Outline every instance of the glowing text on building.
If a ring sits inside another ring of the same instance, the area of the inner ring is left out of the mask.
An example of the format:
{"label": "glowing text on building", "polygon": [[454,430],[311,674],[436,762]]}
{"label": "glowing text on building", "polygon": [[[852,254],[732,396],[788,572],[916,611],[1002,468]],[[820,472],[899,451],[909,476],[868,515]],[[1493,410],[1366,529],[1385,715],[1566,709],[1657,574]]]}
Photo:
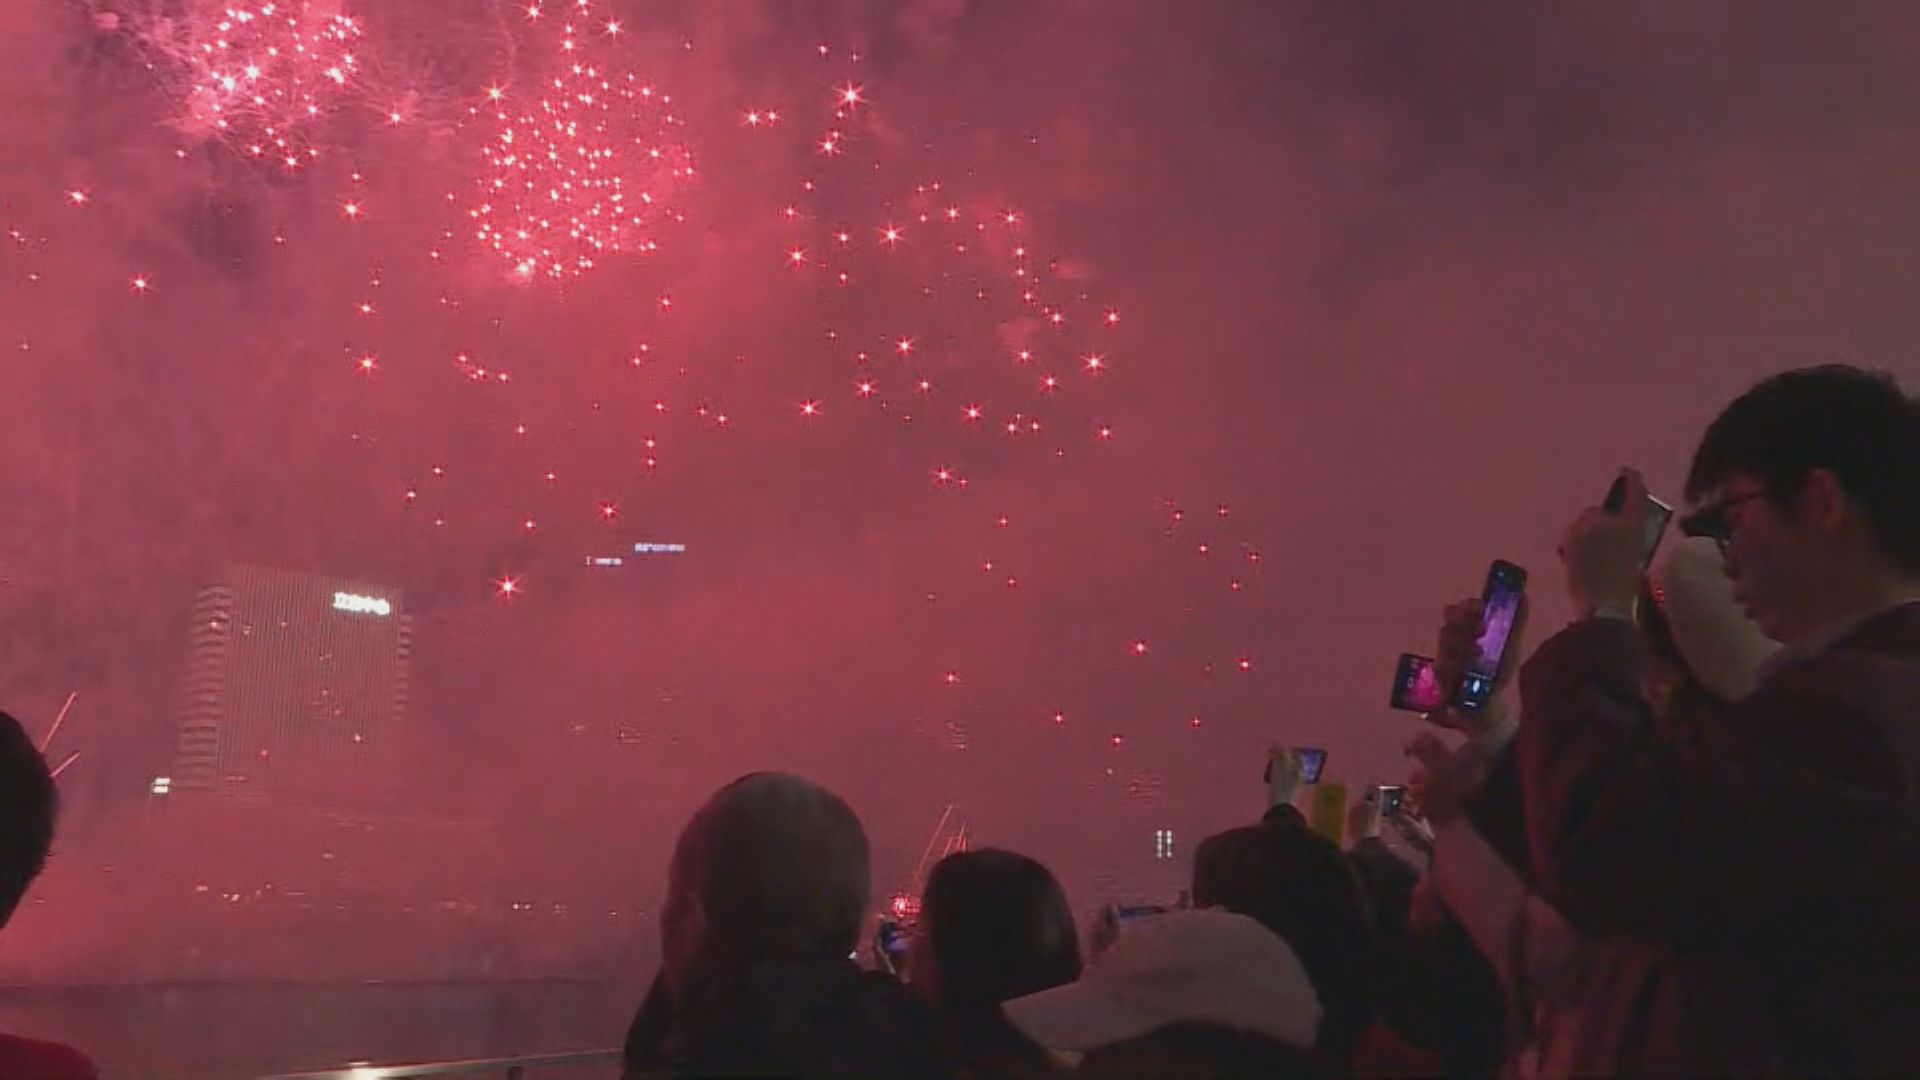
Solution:
{"label": "glowing text on building", "polygon": [[392,604],[386,599],[343,592],[335,592],[333,599],[333,608],[338,611],[386,617],[392,615]]}

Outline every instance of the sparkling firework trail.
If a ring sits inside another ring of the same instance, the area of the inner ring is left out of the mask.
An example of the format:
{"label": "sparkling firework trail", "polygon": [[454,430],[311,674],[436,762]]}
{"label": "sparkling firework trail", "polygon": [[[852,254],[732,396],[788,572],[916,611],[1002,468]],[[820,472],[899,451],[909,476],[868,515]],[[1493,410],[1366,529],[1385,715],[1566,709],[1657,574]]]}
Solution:
{"label": "sparkling firework trail", "polygon": [[587,0],[581,0],[553,14],[538,2],[526,7],[527,36],[544,46],[545,68],[523,83],[491,86],[473,115],[491,131],[482,149],[485,167],[476,184],[469,213],[476,238],[499,256],[517,278],[564,280],[588,272],[612,255],[653,252],[660,223],[684,218],[665,202],[694,175],[693,157],[681,141],[670,98],[634,72],[620,67],[614,48],[622,29],[617,21],[598,17]]}
{"label": "sparkling firework trail", "polygon": [[38,748],[42,754],[45,754],[67,718],[77,696],[78,690],[69,693],[54,719],[48,731],[41,741]]}
{"label": "sparkling firework trail", "polygon": [[155,14],[133,21],[136,40],[157,56],[163,78],[177,82],[182,100],[179,126],[189,133],[208,133],[226,142],[245,157],[297,170],[320,155],[311,133],[338,104],[358,74],[362,25],[335,4],[309,0],[247,3],[188,1],[180,14]]}
{"label": "sparkling firework trail", "polygon": [[[769,442],[817,484],[790,494],[793,503],[844,490],[840,513],[909,522],[927,534],[901,587],[920,625],[899,649],[905,683],[922,690],[941,753],[988,745],[982,715],[990,706],[1122,764],[1107,775],[1129,791],[1157,791],[1158,779],[1123,763],[1151,760],[1156,732],[1192,736],[1267,673],[1244,625],[1203,626],[1188,613],[1116,608],[1096,636],[1035,661],[997,644],[992,630],[1084,590],[1056,515],[1129,499],[1100,469],[1118,435],[1100,410],[1108,379],[1131,379],[1137,361],[1119,332],[1121,314],[1045,251],[1044,214],[1010,209],[990,177],[943,184],[926,153],[873,132],[888,87],[849,79],[815,84],[815,96],[723,112],[712,138],[738,140],[742,153],[714,160],[768,160],[771,183],[739,185],[751,245],[740,257],[765,295],[738,328],[702,281],[621,280],[638,300],[574,333],[563,303],[595,285],[573,283],[615,256],[647,253],[682,215],[670,202],[695,175],[684,129],[665,94],[627,65],[628,33],[585,3],[524,7],[514,16],[517,69],[480,93],[464,129],[473,173],[432,190],[456,232],[429,242],[430,292],[377,291],[384,268],[421,255],[385,242],[382,230],[406,211],[391,184],[369,183],[325,190],[311,184],[324,227],[369,260],[328,307],[346,340],[326,361],[366,408],[352,423],[397,445],[418,420],[424,433],[396,453],[384,492],[440,550],[473,554],[459,580],[510,610],[533,613],[566,594],[547,574],[628,549],[630,523],[661,520],[662,490],[677,491],[697,515],[712,511],[728,485],[754,485]],[[344,14],[262,4],[221,49],[244,50],[298,30],[341,50],[340,79],[261,66],[256,94],[224,109],[229,142],[271,125],[293,165],[313,158],[312,130],[352,87],[359,24]],[[1188,609],[1254,601],[1258,550],[1203,520],[1168,548],[1191,569]],[[188,301],[189,274],[144,258],[111,278],[150,312]],[[1189,699],[1136,721],[1080,679],[1053,675],[1093,667],[1131,692],[1170,683]],[[89,177],[92,188],[59,184],[48,195],[73,220],[112,213],[115,194]],[[508,278],[566,284],[566,289],[498,289],[502,267]],[[310,44],[299,62],[323,63]],[[1170,538],[1184,515],[1171,506]]]}

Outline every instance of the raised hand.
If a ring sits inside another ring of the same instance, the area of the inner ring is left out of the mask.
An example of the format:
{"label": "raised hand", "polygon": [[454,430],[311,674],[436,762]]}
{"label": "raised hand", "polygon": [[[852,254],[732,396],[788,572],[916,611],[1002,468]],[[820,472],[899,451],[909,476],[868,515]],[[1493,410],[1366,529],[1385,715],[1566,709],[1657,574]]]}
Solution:
{"label": "raised hand", "polygon": [[[1444,610],[1435,657],[1435,676],[1449,701],[1453,698],[1468,670],[1480,657],[1479,641],[1485,630],[1482,599],[1473,598],[1456,601]],[[1501,709],[1491,704],[1468,714],[1447,706],[1426,718],[1438,726],[1476,735],[1498,726],[1503,714]],[[1524,638],[1531,604],[1523,594],[1518,607],[1501,666],[1494,678],[1493,695],[1496,699],[1509,683],[1524,652]]]}
{"label": "raised hand", "polygon": [[1584,509],[1566,529],[1559,551],[1566,571],[1568,589],[1576,618],[1588,618],[1603,610],[1631,615],[1638,599],[1644,568],[1647,527],[1647,489],[1640,472],[1628,468],[1621,473],[1625,484],[1625,499],[1620,511],[1611,513],[1597,506]]}

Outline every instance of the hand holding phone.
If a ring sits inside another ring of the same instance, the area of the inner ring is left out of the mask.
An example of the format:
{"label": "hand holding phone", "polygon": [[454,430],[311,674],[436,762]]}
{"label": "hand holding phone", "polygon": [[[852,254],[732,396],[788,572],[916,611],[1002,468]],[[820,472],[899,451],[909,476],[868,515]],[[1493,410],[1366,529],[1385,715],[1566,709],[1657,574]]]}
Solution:
{"label": "hand holding phone", "polygon": [[1372,790],[1377,794],[1379,816],[1384,820],[1391,820],[1400,816],[1405,793],[1404,787],[1399,785],[1381,785]]}
{"label": "hand holding phone", "polygon": [[1290,752],[1298,764],[1300,779],[1303,784],[1312,785],[1318,783],[1327,760],[1327,752],[1324,748],[1314,747],[1296,747]]}
{"label": "hand holding phone", "polygon": [[1650,503],[1643,480],[1637,472],[1629,468],[1620,474],[1619,511],[1610,513],[1604,506],[1585,509],[1568,527],[1559,550],[1566,566],[1568,590],[1577,618],[1588,618],[1603,612],[1630,614],[1634,609],[1643,584],[1649,536],[1654,524],[1649,518],[1666,518],[1664,507],[1657,512]]}
{"label": "hand holding phone", "polygon": [[1486,705],[1509,671],[1508,656],[1522,622],[1527,574],[1524,568],[1504,560],[1497,560],[1491,565],[1482,596],[1479,634],[1452,701],[1455,707],[1467,712],[1476,712]]}
{"label": "hand holding phone", "polygon": [[1427,820],[1402,813],[1393,820],[1393,825],[1400,838],[1418,854],[1428,856],[1432,854],[1436,833]]}
{"label": "hand holding phone", "polygon": [[1295,794],[1302,781],[1301,763],[1295,754],[1277,745],[1270,746],[1262,780],[1268,788],[1268,808],[1291,804]]}
{"label": "hand holding phone", "polygon": [[1372,785],[1362,791],[1360,799],[1353,803],[1348,812],[1347,831],[1353,840],[1377,838],[1381,835],[1385,818],[1382,802],[1382,785]]}
{"label": "hand holding phone", "polygon": [[1430,715],[1441,710],[1447,705],[1447,696],[1441,684],[1434,659],[1409,653],[1402,653],[1398,661],[1389,703],[1393,709]]}
{"label": "hand holding phone", "polygon": [[[1435,659],[1405,657],[1432,666],[1430,693],[1438,696],[1437,704],[1432,696],[1418,703],[1433,706],[1425,711],[1424,719],[1436,726],[1475,736],[1500,724],[1502,717],[1497,698],[1491,697],[1477,710],[1452,707],[1453,693],[1463,685],[1468,671],[1481,659],[1485,601],[1480,597],[1458,600],[1444,608]],[[1521,653],[1530,607],[1524,596],[1510,631],[1501,669],[1493,678],[1492,693],[1496,694],[1510,680],[1517,658]]]}
{"label": "hand holding phone", "polygon": [[[1642,535],[1642,569],[1650,565],[1674,512],[1672,507],[1651,494],[1642,490],[1645,530]],[[1620,515],[1625,512],[1629,486],[1627,475],[1623,474],[1615,479],[1602,503],[1602,510],[1611,515]]]}
{"label": "hand holding phone", "polygon": [[910,936],[904,926],[894,919],[889,918],[880,920],[875,937],[875,953],[887,972],[900,977],[905,971],[910,945]]}
{"label": "hand holding phone", "polygon": [[1170,909],[1166,905],[1143,904],[1121,905],[1115,908],[1115,922],[1122,929],[1143,919],[1168,913]]}

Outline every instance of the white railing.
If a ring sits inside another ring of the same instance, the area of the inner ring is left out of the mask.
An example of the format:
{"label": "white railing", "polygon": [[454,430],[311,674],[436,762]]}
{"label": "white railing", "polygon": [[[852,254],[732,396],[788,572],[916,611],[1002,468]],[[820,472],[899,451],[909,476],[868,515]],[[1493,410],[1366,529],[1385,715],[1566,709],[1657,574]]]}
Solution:
{"label": "white railing", "polygon": [[503,1077],[507,1080],[537,1080],[536,1072],[557,1069],[577,1069],[590,1066],[605,1066],[594,1074],[609,1077],[617,1076],[621,1057],[620,1050],[607,1049],[552,1054],[442,1062],[430,1062],[390,1065],[355,1064],[337,1069],[262,1077],[261,1080],[411,1080],[430,1077],[481,1076]]}

